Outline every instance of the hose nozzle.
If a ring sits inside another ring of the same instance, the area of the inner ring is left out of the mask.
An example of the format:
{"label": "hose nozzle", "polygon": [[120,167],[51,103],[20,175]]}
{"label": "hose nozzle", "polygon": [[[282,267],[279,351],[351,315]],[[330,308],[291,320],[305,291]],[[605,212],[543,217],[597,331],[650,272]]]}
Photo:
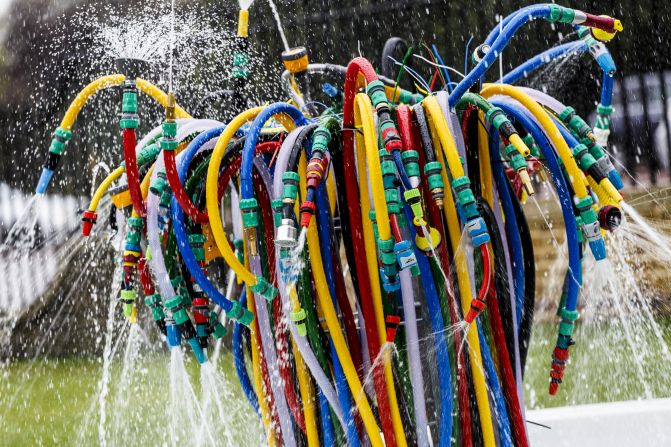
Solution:
{"label": "hose nozzle", "polygon": [[476,297],[471,300],[471,301],[469,310],[464,320],[467,324],[472,324],[475,320],[486,307],[486,302]]}
{"label": "hose nozzle", "polygon": [[170,122],[174,122],[176,119],[176,100],[174,92],[170,91],[167,96],[166,111],[165,118],[166,116],[166,121]]}

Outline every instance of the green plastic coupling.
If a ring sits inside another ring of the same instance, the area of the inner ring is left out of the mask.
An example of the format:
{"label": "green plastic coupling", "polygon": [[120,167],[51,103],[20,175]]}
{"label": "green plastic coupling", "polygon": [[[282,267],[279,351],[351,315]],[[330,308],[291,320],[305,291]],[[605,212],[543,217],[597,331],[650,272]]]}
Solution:
{"label": "green plastic coupling", "polygon": [[181,325],[187,322],[189,319],[188,313],[186,311],[183,306],[183,299],[180,295],[176,295],[165,303],[165,307],[171,311],[174,320],[177,325]]}
{"label": "green plastic coupling", "polygon": [[539,158],[541,154],[539,148],[531,134],[526,134],[522,139],[525,144],[530,150],[531,155],[537,158]]}
{"label": "green plastic coupling", "polygon": [[153,181],[150,184],[149,189],[151,193],[160,197],[164,191],[169,190],[169,183],[167,179],[167,176],[164,169],[160,169]]}
{"label": "green plastic coupling", "polygon": [[547,19],[550,22],[556,22],[570,24],[574,22],[575,16],[575,10],[573,9],[552,4],[549,5],[550,9],[550,13]]}
{"label": "green plastic coupling", "polygon": [[258,227],[259,223],[258,214],[258,201],[254,198],[240,200],[240,205],[239,205],[242,213],[243,225],[244,228],[254,228]]}
{"label": "green plastic coupling", "polygon": [[579,318],[579,314],[577,310],[570,311],[565,308],[561,308],[560,315],[562,319],[559,326],[559,334],[569,338],[573,336],[575,325],[575,321]]}
{"label": "green plastic coupling", "polygon": [[123,304],[123,312],[126,318],[130,318],[132,314],[133,306],[136,299],[137,294],[135,290],[129,290],[123,289],[120,293],[120,299]]}
{"label": "green plastic coupling", "polygon": [[72,132],[59,127],[54,131],[54,137],[51,142],[49,152],[60,155],[64,152],[66,144],[70,140],[72,136]]}
{"label": "green plastic coupling", "polygon": [[470,187],[470,180],[465,176],[456,178],[452,182],[452,187],[456,192],[459,205],[464,213],[464,217],[469,221],[479,216],[475,203],[476,203],[475,197]]}
{"label": "green plastic coupling", "polygon": [[386,96],[385,91],[385,87],[383,82],[379,80],[371,81],[367,86],[366,91],[368,95],[371,99],[373,106],[377,109],[381,105],[387,106],[388,105]]}
{"label": "green plastic coupling", "polygon": [[231,301],[231,307],[226,313],[227,317],[237,321],[247,327],[250,326],[254,319],[254,314],[247,309],[242,307],[238,301]]}
{"label": "green plastic coupling", "polygon": [[380,259],[386,271],[386,266],[392,265],[396,265],[396,257],[394,251],[394,242],[393,237],[389,239],[385,240],[378,239],[378,248],[380,252]]}
{"label": "green plastic coupling", "polygon": [[427,177],[429,189],[432,190],[438,188],[444,188],[444,185],[441,173],[442,168],[439,162],[435,161],[436,162],[430,162],[425,164],[424,171]]}
{"label": "green plastic coupling", "polygon": [[406,150],[401,153],[401,158],[403,162],[408,177],[420,177],[421,173],[419,165],[419,155],[417,151],[413,150]]}
{"label": "green plastic coupling", "polygon": [[299,184],[300,180],[300,176],[297,172],[291,171],[287,171],[282,175],[283,187],[283,192],[282,197],[284,202],[290,201],[290,203],[294,203],[297,197]]}
{"label": "green plastic coupling", "polygon": [[165,314],[162,307],[161,301],[161,297],[159,293],[155,293],[145,297],[144,301],[146,306],[150,308],[152,313],[152,316],[155,321],[159,321],[165,319]]}
{"label": "green plastic coupling", "polygon": [[217,323],[214,325],[214,329],[212,332],[213,337],[218,340],[219,339],[223,338],[228,332],[226,328],[219,322],[215,322]]}
{"label": "green plastic coupling", "polygon": [[273,211],[274,227],[277,228],[281,225],[281,221],[283,217],[283,204],[282,199],[272,199],[271,206]]}
{"label": "green plastic coupling", "polygon": [[415,188],[404,191],[404,197],[405,201],[410,205],[412,211],[415,218],[423,219],[424,216],[423,209],[421,202],[421,194],[418,188]]}
{"label": "green plastic coupling", "polygon": [[256,276],[256,284],[250,287],[251,291],[264,297],[268,301],[272,301],[275,297],[277,293],[277,289],[271,284],[262,276]]}
{"label": "green plastic coupling", "polygon": [[131,230],[126,233],[126,238],[125,240],[127,244],[139,245],[141,240],[142,235],[139,231]]}
{"label": "green plastic coupling", "polygon": [[600,103],[597,107],[597,112],[599,115],[610,116],[611,116],[613,112],[613,108],[612,106],[608,106],[601,104]]}
{"label": "green plastic coupling", "polygon": [[586,145],[582,144],[577,144],[573,149],[573,155],[579,167],[584,171],[588,171],[592,166],[596,164],[596,161],[589,151]]}
{"label": "green plastic coupling", "polygon": [[155,144],[151,144],[144,147],[137,155],[137,162],[138,166],[142,166],[148,163],[152,160],[156,158],[159,152],[159,147]]}
{"label": "green plastic coupling", "polygon": [[395,182],[397,173],[395,164],[392,156],[388,153],[386,149],[379,149],[380,166],[382,175],[383,183],[385,189],[396,188]]}
{"label": "green plastic coupling", "polygon": [[295,323],[298,333],[301,337],[305,337],[307,334],[307,329],[306,324],[307,314],[305,310],[301,308],[297,311],[291,311],[290,316],[291,320]]}
{"label": "green plastic coupling", "polygon": [[129,217],[127,221],[127,225],[131,228],[137,231],[141,231],[142,230],[144,226],[144,222],[143,218],[139,217]]}
{"label": "green plastic coupling", "polygon": [[198,262],[203,262],[205,259],[205,253],[204,244],[206,240],[206,236],[198,233],[188,235],[189,242],[194,256]]}
{"label": "green plastic coupling", "polygon": [[498,107],[491,107],[485,114],[486,121],[493,125],[497,130],[505,123],[509,121],[503,111],[503,110]]}
{"label": "green plastic coupling", "polygon": [[235,79],[244,79],[248,77],[250,73],[249,69],[247,67],[249,61],[249,57],[246,53],[236,52],[233,57],[233,62],[232,77]]}
{"label": "green plastic coupling", "polygon": [[511,167],[516,171],[522,170],[527,168],[527,164],[525,159],[513,145],[509,143],[509,145],[505,147],[505,152],[510,162]]}
{"label": "green plastic coupling", "polygon": [[565,123],[570,130],[579,139],[591,135],[592,131],[591,127],[578,115],[572,107],[566,107],[558,116],[563,123]]}
{"label": "green plastic coupling", "polygon": [[234,242],[235,252],[239,262],[244,264],[244,243],[242,239],[235,239]]}
{"label": "green plastic coupling", "polygon": [[387,205],[388,211],[391,213],[390,207],[394,207],[397,211],[400,203],[400,200],[398,191],[395,187],[394,189],[385,189],[384,193],[385,195],[385,200]]}
{"label": "green plastic coupling", "polygon": [[329,144],[332,138],[331,133],[326,126],[321,125],[313,132],[312,143],[312,148],[313,154],[315,151],[323,153],[327,152]]}

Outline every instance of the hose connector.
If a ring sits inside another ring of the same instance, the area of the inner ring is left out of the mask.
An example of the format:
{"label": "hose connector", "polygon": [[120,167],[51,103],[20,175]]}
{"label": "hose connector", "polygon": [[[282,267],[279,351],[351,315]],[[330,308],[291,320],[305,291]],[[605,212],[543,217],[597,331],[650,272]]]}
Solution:
{"label": "hose connector", "polygon": [[398,327],[400,324],[401,320],[400,316],[394,315],[389,315],[385,317],[386,337],[386,343],[394,343]]}
{"label": "hose connector", "polygon": [[413,276],[417,276],[419,272],[416,255],[410,242],[406,240],[401,241],[396,243],[394,247],[394,251],[396,255],[397,262],[401,270],[410,269]]}
{"label": "hose connector", "polygon": [[428,186],[432,199],[440,210],[442,210],[444,206],[444,185],[441,173],[442,173],[442,168],[439,162],[434,162],[425,163],[424,172],[427,177]]}
{"label": "hose connector", "polygon": [[410,149],[404,150],[401,155],[401,158],[404,165],[406,174],[410,182],[410,186],[413,188],[417,188],[421,181],[421,173],[419,165],[419,155],[417,151]]}
{"label": "hose connector", "polygon": [[596,260],[602,260],[606,258],[606,248],[601,233],[597,215],[593,207],[593,200],[589,195],[580,199],[576,199],[575,204],[580,214],[582,222],[582,228],[584,237],[589,243],[590,249]]}
{"label": "hose connector", "polygon": [[120,300],[122,304],[124,316],[129,322],[134,323],[136,322],[136,311],[135,302],[137,294],[135,290],[124,290],[126,289],[120,291]]}
{"label": "hose connector", "polygon": [[575,323],[579,316],[578,312],[574,310],[570,311],[563,307],[560,312],[561,319],[557,343],[553,351],[550,375],[551,381],[549,387],[549,395],[556,395],[559,386],[563,380],[564,372],[569,356],[569,348],[576,342],[572,339]]}
{"label": "hose connector", "polygon": [[292,321],[296,326],[297,331],[300,337],[305,337],[307,334],[307,328],[306,324],[307,318],[307,314],[304,309],[300,308],[300,309],[290,312],[290,317]]}
{"label": "hose connector", "polygon": [[505,147],[505,152],[509,159],[510,165],[517,174],[524,188],[526,193],[530,196],[534,194],[534,190],[528,171],[528,166],[524,157],[520,153],[518,149],[512,144]]}
{"label": "hose connector", "polygon": [[97,214],[92,211],[88,210],[83,213],[82,219],[82,235],[86,237],[90,235],[93,227],[97,220]]}
{"label": "hose connector", "polygon": [[491,51],[491,47],[487,44],[484,43],[475,48],[475,49],[472,54],[471,58],[472,64],[476,65],[483,60],[486,55]]}
{"label": "hose connector", "polygon": [[615,231],[621,224],[622,220],[622,214],[621,210],[617,207],[612,205],[604,205],[599,211],[598,219],[601,228],[605,230],[611,231]]}
{"label": "hose connector", "polygon": [[412,211],[414,218],[423,219],[424,215],[423,208],[421,202],[421,194],[418,188],[415,188],[404,191],[404,198],[406,202],[410,207]]}
{"label": "hose connector", "polygon": [[234,320],[247,327],[250,327],[254,319],[254,314],[247,309],[241,306],[241,304],[237,301],[231,301],[231,307],[226,313],[227,317]]}
{"label": "hose connector", "polygon": [[282,248],[294,248],[297,244],[297,230],[293,220],[291,219],[282,219],[280,225],[277,230],[277,234],[275,240],[276,245]]}
{"label": "hose connector", "polygon": [[122,109],[120,119],[120,129],[136,129],[139,124],[139,118],[137,113],[138,109],[137,88],[135,79],[131,79],[127,78],[124,82],[123,86],[122,103]]}
{"label": "hose connector", "polygon": [[471,300],[469,310],[467,314],[464,319],[465,322],[469,324],[473,323],[481,313],[486,307],[486,302],[476,297]]}
{"label": "hose connector", "polygon": [[277,293],[277,289],[264,278],[264,277],[260,275],[256,277],[256,283],[250,287],[250,291],[254,293],[262,296],[268,301],[272,301],[275,297]]}
{"label": "hose connector", "polygon": [[400,282],[398,277],[397,260],[394,251],[394,242],[393,237],[389,239],[385,240],[378,239],[378,249],[380,253],[380,262],[381,266],[380,270],[382,274],[383,286],[385,290],[389,292],[399,290],[400,288]]}
{"label": "hose connector", "polygon": [[259,224],[258,211],[258,204],[256,199],[252,198],[248,199],[244,199],[240,201],[240,208],[242,216],[244,232],[249,246],[250,254],[253,256],[258,256],[257,237],[257,228]]}

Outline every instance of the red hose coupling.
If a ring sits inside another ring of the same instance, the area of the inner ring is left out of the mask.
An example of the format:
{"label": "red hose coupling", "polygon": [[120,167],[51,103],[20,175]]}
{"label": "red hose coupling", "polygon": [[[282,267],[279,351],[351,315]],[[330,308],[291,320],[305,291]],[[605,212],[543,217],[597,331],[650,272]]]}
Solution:
{"label": "red hose coupling", "polygon": [[401,320],[400,316],[390,315],[386,317],[386,341],[389,343],[394,343],[395,338],[397,331],[399,325]]}
{"label": "red hose coupling", "polygon": [[209,309],[207,300],[204,298],[194,298],[192,301],[192,308],[193,312],[194,320],[196,324],[207,324],[209,321],[208,317]]}
{"label": "red hose coupling", "polygon": [[327,167],[329,162],[328,158],[324,157],[325,158],[314,158],[309,162],[306,175],[307,179],[307,187],[312,187],[316,188],[319,184],[324,176]]}
{"label": "red hose coupling", "polygon": [[585,21],[580,25],[597,28],[610,33],[621,30],[616,28],[616,21],[613,17],[605,16],[597,16],[589,13],[585,13]]}
{"label": "red hose coupling", "polygon": [[82,227],[82,235],[86,237],[90,235],[93,227],[97,220],[97,214],[94,212],[88,210],[83,213],[82,222],[83,222]]}
{"label": "red hose coupling", "polygon": [[551,381],[549,387],[549,394],[553,396],[556,395],[559,386],[562,382],[567,361],[569,356],[569,352],[567,348],[554,347],[550,375]]}
{"label": "red hose coupling", "polygon": [[486,302],[476,297],[472,299],[470,304],[470,308],[464,320],[469,324],[473,323],[475,320],[486,307]]}
{"label": "red hose coupling", "polygon": [[315,212],[316,207],[314,202],[304,201],[301,205],[301,210],[300,208],[301,213],[300,226],[306,228],[309,226],[311,219]]}

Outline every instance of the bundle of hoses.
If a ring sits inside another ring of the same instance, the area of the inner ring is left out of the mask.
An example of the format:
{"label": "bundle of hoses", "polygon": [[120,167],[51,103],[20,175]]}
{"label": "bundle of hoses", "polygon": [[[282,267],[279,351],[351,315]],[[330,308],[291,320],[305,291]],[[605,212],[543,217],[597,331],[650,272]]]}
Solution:
{"label": "bundle of hoses", "polygon": [[[303,49],[284,54],[293,101],[245,109],[251,100],[239,100],[230,122],[194,119],[176,104],[174,93],[165,94],[145,80],[113,75],[97,80],[80,93],[56,133],[37,192],[44,193],[60,159],[76,118],[88,97],[103,88],[124,84],[121,118],[124,162],[101,184],[83,217],[85,237],[93,230],[99,198],[109,191],[126,228],[121,299],[124,315],[134,324],[141,313],[149,311],[171,350],[187,345],[201,364],[207,362],[211,340],[226,337],[231,326],[236,371],[248,401],[261,418],[269,445],[527,446],[523,378],[533,321],[535,278],[533,246],[522,203],[534,192],[534,172],[548,171],[562,210],[569,258],[562,295],[558,300],[559,331],[551,359],[550,394],[555,394],[564,376],[578,313],[583,257],[606,258],[604,238],[619,225],[622,182],[593,130],[573,109],[538,91],[502,83],[484,84],[484,75],[517,29],[532,18],[581,26],[581,40],[553,52],[552,58],[580,48],[598,48],[602,63],[607,50],[596,39],[607,40],[623,28],[617,20],[554,5],[534,5],[509,15],[474,52],[472,69],[452,89],[420,93],[405,91],[386,78],[381,80],[367,59],[356,58],[345,67],[324,64],[314,71],[334,77],[334,102],[321,115],[308,106],[311,66]],[[149,94],[166,108],[165,120],[138,142],[138,90]],[[510,83],[549,60],[547,55],[511,72]],[[609,104],[610,88],[600,99]]]}

